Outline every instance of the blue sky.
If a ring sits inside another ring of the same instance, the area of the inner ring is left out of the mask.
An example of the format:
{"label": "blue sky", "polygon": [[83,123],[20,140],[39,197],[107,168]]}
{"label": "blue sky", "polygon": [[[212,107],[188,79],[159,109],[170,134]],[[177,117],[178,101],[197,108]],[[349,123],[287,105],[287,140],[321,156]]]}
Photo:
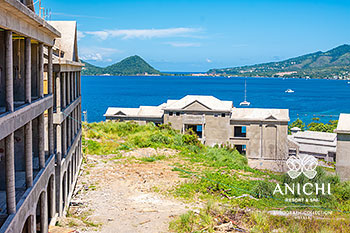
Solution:
{"label": "blue sky", "polygon": [[139,1],[111,0],[88,1],[78,0],[42,0],[42,5],[52,11],[51,20],[74,20],[78,21],[79,39],[79,54],[81,58],[87,60],[93,64],[104,66],[117,62],[131,55],[139,55],[156,68],[162,71],[206,71],[211,68],[230,67],[280,60],[321,50],[325,51],[342,44],[350,44],[350,1],[324,0],[313,1],[257,0],[239,0],[188,1],[178,0],[174,1],[156,0]]}

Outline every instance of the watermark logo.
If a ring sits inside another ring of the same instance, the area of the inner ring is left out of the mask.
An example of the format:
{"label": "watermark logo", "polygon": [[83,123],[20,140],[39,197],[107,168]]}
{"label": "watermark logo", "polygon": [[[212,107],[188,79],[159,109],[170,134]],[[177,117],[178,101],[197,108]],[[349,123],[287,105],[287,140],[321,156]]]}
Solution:
{"label": "watermark logo", "polygon": [[295,179],[301,175],[302,174],[304,174],[307,178],[312,179],[316,176],[317,172],[316,169],[318,165],[318,161],[315,157],[308,155],[301,158],[300,157],[292,156],[286,161],[287,166],[289,170],[288,172],[287,172],[291,179]]}
{"label": "watermark logo", "polygon": [[[327,182],[327,184],[319,182],[315,179],[315,183],[310,183],[317,175],[316,169],[318,165],[318,161],[315,157],[308,155],[303,156],[291,156],[286,162],[288,169],[287,173],[290,178],[295,181],[283,183],[283,185],[277,184],[273,193],[273,195],[278,193],[282,195],[292,195],[292,198],[286,198],[286,202],[318,202],[319,200],[314,196],[321,195],[331,195],[331,184]],[[300,180],[300,182],[295,182],[298,181],[294,179],[298,178],[302,174],[311,181],[304,180]]]}

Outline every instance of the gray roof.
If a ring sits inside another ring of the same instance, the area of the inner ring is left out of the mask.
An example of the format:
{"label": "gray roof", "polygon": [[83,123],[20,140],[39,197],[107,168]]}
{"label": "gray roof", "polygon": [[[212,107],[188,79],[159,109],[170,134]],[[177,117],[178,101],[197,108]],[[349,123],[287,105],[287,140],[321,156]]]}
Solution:
{"label": "gray roof", "polygon": [[350,134],[350,114],[345,114],[344,113],[340,114],[340,115],[336,131],[338,133],[343,133]]}
{"label": "gray roof", "polygon": [[288,139],[297,143],[298,143],[300,152],[301,152],[318,155],[327,155],[329,151],[330,152],[336,152],[337,136],[335,133],[318,132],[312,131],[305,131],[303,132],[298,132],[292,135],[288,135]]}
{"label": "gray roof", "polygon": [[162,109],[164,105],[163,103],[163,105],[155,106],[141,106],[138,108],[121,108],[109,107],[104,115],[104,116],[115,117],[122,117],[120,118],[127,117],[143,117],[160,118],[162,117],[164,112]]}
{"label": "gray roof", "polygon": [[289,110],[287,109],[273,109],[253,108],[233,108],[232,111],[231,120],[244,121],[289,121]]}
{"label": "gray roof", "polygon": [[207,110],[208,111],[229,112],[230,112],[233,106],[233,102],[231,101],[224,101],[220,100],[213,96],[190,95],[189,95],[186,96],[179,100],[168,100],[165,107],[164,106],[164,110],[170,110],[177,111],[175,110],[181,111],[186,110],[187,107],[195,103],[197,103],[203,106],[203,111]]}

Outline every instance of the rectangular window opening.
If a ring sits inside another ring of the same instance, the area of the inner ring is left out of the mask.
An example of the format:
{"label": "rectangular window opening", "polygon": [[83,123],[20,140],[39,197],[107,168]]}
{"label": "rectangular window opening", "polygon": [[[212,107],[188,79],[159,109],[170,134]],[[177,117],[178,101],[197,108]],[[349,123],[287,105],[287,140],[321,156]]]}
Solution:
{"label": "rectangular window opening", "polygon": [[246,137],[246,126],[235,126],[234,129],[234,137]]}

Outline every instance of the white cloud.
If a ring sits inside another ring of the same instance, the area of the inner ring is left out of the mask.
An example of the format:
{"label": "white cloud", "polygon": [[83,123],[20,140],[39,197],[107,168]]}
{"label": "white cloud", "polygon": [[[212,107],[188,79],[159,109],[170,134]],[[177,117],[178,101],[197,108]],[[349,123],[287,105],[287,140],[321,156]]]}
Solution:
{"label": "white cloud", "polygon": [[207,57],[206,62],[211,63],[212,63],[212,60],[208,58]]}
{"label": "white cloud", "polygon": [[94,31],[84,32],[87,34],[96,36],[102,40],[107,40],[105,39],[116,37],[120,37],[123,39],[130,39],[134,38],[147,39],[155,38],[174,37],[190,37],[192,33],[196,33],[202,30],[198,28],[187,28],[181,27],[179,28],[157,29],[129,29],[119,30],[121,29],[114,30],[110,30]]}
{"label": "white cloud", "polygon": [[115,53],[121,53],[121,51],[117,49],[111,48],[92,47],[83,47],[81,48],[80,49],[80,57],[82,60],[93,61],[106,61],[110,62],[111,60],[109,57],[109,56],[114,54]]}
{"label": "white cloud", "polygon": [[86,36],[83,32],[79,31],[77,31],[77,39],[78,41]]}
{"label": "white cloud", "polygon": [[201,45],[200,43],[196,43],[180,42],[168,42],[164,43],[174,47],[200,47]]}
{"label": "white cloud", "polygon": [[102,61],[103,59],[102,55],[99,53],[91,53],[89,54],[81,55],[81,59],[83,60],[92,61]]}

